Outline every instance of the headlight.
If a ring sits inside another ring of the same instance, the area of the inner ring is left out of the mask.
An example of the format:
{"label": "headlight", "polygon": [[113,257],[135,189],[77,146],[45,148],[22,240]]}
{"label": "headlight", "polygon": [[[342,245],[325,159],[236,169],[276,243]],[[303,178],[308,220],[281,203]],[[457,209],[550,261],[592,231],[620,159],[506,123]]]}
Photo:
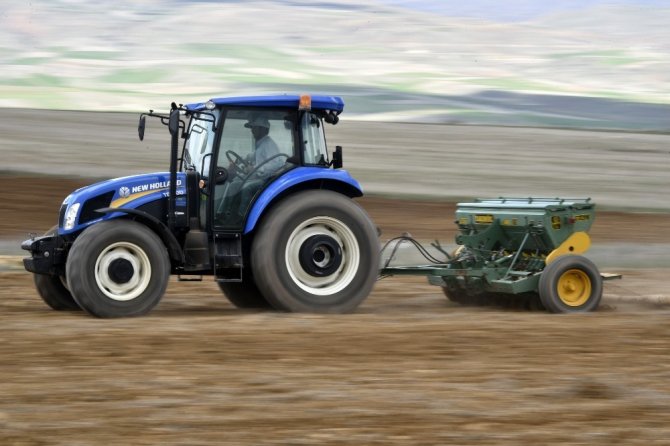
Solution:
{"label": "headlight", "polygon": [[75,225],[77,215],[79,207],[80,207],[80,203],[73,203],[68,209],[66,213],[63,229],[67,230],[71,230]]}

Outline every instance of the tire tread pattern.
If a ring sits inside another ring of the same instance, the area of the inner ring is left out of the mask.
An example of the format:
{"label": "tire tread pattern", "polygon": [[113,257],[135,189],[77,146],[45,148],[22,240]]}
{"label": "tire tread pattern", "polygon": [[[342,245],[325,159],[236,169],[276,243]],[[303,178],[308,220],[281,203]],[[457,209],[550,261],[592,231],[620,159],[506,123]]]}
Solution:
{"label": "tire tread pattern", "polygon": [[[148,313],[161,299],[167,287],[171,267],[166,247],[158,236],[146,226],[131,220],[117,219],[94,224],[77,237],[69,253],[66,267],[68,287],[79,306],[93,316],[104,318],[139,316]],[[116,301],[104,295],[97,286],[94,269],[97,257],[104,247],[120,241],[128,241],[140,246],[146,253],[152,266],[152,275],[149,285],[142,295],[130,301]]]}
{"label": "tire tread pattern", "polygon": [[[321,190],[310,190],[296,193],[285,198],[266,213],[259,225],[259,229],[253,244],[251,259],[253,274],[259,289],[270,304],[279,311],[321,313],[347,313],[352,311],[368,296],[376,281],[379,271],[379,245],[376,228],[363,208],[346,196],[333,191]],[[347,225],[354,234],[359,244],[360,256],[359,269],[351,282],[342,290],[329,296],[315,296],[297,286],[289,276],[284,256],[287,242],[292,231],[300,224],[308,219],[317,216],[328,216],[336,218]]]}

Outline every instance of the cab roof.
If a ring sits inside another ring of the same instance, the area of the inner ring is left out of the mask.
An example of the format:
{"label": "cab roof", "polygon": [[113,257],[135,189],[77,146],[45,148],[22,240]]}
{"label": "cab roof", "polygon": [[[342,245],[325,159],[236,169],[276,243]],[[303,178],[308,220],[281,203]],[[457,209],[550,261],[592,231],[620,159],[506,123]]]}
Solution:
{"label": "cab roof", "polygon": [[[247,96],[239,97],[227,97],[215,98],[209,99],[217,106],[239,106],[275,108],[279,107],[286,108],[298,108],[300,101],[300,95],[283,94],[285,95]],[[337,112],[342,112],[344,107],[344,102],[341,97],[336,96],[316,95],[311,95],[311,110],[329,110]],[[205,109],[205,103],[191,103],[184,106],[189,110],[197,111]]]}

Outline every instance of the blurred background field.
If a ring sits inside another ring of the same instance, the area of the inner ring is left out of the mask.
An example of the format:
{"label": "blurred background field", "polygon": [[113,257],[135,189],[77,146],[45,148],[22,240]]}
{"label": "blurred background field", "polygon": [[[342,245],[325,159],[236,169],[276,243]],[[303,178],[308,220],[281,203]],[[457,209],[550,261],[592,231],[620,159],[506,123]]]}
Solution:
{"label": "blurred background field", "polygon": [[[410,0],[315,2],[300,0],[256,1],[180,1],[168,0],[120,1],[111,6],[84,0],[38,0],[25,3],[5,3],[0,10],[0,147],[5,175],[54,176],[85,184],[101,179],[167,169],[168,133],[158,125],[151,126],[144,142],[136,140],[137,111],[166,110],[170,101],[191,102],[218,96],[289,92],[309,92],[341,95],[347,103],[339,125],[328,129],[329,143],[345,147],[345,164],[369,195],[403,199],[401,210],[409,200],[451,202],[485,196],[591,197],[603,209],[630,212],[659,212],[649,221],[662,221],[670,210],[670,147],[670,30],[670,5],[658,0],[572,1],[552,3],[512,0],[502,5],[489,0],[462,3]],[[655,226],[659,240],[645,240],[645,251],[666,259],[664,241],[670,229]],[[16,252],[16,233],[0,236],[0,250]],[[4,189],[5,201],[19,202],[25,198],[15,191],[31,179]],[[51,188],[54,212],[67,191]],[[26,231],[44,230],[42,221],[26,225]],[[451,216],[444,215],[444,226],[451,228]]]}
{"label": "blurred background field", "polygon": [[[345,110],[339,124],[327,128],[327,137],[332,150],[336,144],[344,146],[345,166],[361,183],[367,194],[410,199],[456,201],[481,196],[538,196],[589,197],[607,209],[669,212],[670,135],[642,133],[593,131],[558,129],[375,122],[350,120]],[[72,112],[40,110],[0,109],[0,147],[6,153],[3,170],[76,177],[109,178],[168,169],[169,134],[157,121],[149,123],[144,141],[140,142],[137,136],[137,113]]]}
{"label": "blurred background field", "polygon": [[111,5],[83,0],[35,0],[28,2],[4,2],[0,10],[0,107],[121,111],[166,107],[168,98],[181,102],[216,96],[263,92],[316,91],[346,96],[348,119],[603,128],[664,131],[670,129],[670,5],[661,0],[646,0],[538,2],[528,0],[455,2],[402,0],[315,2],[302,0],[232,1],[122,0]]}
{"label": "blurred background field", "polygon": [[[342,122],[329,133],[330,145],[344,145],[348,167],[369,193],[412,198],[455,200],[485,195],[589,196],[609,208],[657,211],[668,211],[670,156],[670,27],[670,3],[658,0],[594,0],[545,3],[527,0],[454,2],[403,0],[324,1],[288,0],[266,1],[228,1],[124,0],[109,5],[83,0],[38,0],[27,2],[4,3],[0,9],[0,109],[0,151],[4,156],[3,170],[98,178],[166,169],[167,134],[154,128],[142,145],[134,136],[135,113],[149,109],[166,110],[171,102],[195,102],[218,96],[289,92],[339,94],[347,102]],[[130,112],[134,114],[90,114],[83,111]],[[72,115],[47,110],[74,110]],[[48,167],[35,159],[48,159]]]}

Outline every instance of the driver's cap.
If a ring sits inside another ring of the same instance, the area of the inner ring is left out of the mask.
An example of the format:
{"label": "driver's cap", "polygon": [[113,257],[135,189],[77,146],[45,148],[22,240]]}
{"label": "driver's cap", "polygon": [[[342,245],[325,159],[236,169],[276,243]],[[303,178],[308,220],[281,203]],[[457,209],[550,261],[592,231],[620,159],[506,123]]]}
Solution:
{"label": "driver's cap", "polygon": [[270,124],[267,118],[261,116],[257,116],[247,122],[247,123],[243,126],[247,128],[258,127],[263,127],[268,129],[270,128]]}

